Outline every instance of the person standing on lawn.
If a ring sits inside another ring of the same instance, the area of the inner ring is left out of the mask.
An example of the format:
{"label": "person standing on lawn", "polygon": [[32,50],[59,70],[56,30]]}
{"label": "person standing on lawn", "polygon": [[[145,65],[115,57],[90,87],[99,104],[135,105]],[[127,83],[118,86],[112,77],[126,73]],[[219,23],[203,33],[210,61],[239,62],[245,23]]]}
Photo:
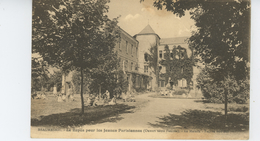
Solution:
{"label": "person standing on lawn", "polygon": [[108,90],[107,89],[105,93],[107,97],[107,99],[110,99],[110,94]]}
{"label": "person standing on lawn", "polygon": [[62,102],[62,97],[60,93],[58,96],[58,102]]}

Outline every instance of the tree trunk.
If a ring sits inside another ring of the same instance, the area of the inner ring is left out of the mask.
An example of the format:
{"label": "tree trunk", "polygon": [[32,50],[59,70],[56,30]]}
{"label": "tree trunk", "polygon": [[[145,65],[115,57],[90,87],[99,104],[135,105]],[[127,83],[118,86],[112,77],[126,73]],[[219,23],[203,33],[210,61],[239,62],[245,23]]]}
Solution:
{"label": "tree trunk", "polygon": [[228,75],[228,79],[224,80],[227,81],[228,85],[227,84],[227,89],[225,93],[225,118],[227,124],[227,110],[228,100],[227,96],[228,96],[230,92],[229,89],[229,73]]}
{"label": "tree trunk", "polygon": [[101,85],[99,85],[99,95],[101,96],[102,95],[101,90]]}
{"label": "tree trunk", "polygon": [[62,71],[62,85],[61,92],[62,94],[66,94],[66,86],[65,88],[66,82],[66,75],[64,71]]}
{"label": "tree trunk", "polygon": [[159,68],[158,70],[158,64],[155,68],[156,82],[156,86],[159,87],[160,87],[159,84],[159,70],[158,72]]}
{"label": "tree trunk", "polygon": [[84,104],[83,91],[83,78],[84,80],[83,72],[83,68],[82,67],[80,68],[81,72],[81,95],[80,93],[81,97],[82,111],[81,115],[82,114],[83,116],[84,112]]}
{"label": "tree trunk", "polygon": [[227,96],[229,93],[229,88],[225,94],[225,118],[227,122],[227,105],[228,101],[227,103],[228,99],[227,101]]}

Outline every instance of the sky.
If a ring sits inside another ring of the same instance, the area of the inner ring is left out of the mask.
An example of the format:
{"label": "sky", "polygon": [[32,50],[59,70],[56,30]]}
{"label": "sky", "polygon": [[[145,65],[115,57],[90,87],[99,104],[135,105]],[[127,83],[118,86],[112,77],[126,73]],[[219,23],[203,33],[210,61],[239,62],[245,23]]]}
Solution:
{"label": "sky", "polygon": [[186,12],[185,16],[184,16],[180,18],[175,15],[174,14],[163,9],[164,10],[157,10],[157,9],[153,7],[153,0],[146,0],[140,4],[140,0],[110,0],[109,7],[109,11],[107,14],[110,19],[115,18],[120,16],[118,25],[127,32],[131,35],[133,36],[138,33],[149,24],[153,29],[161,38],[182,37],[187,37],[191,36],[191,31],[196,29],[194,24],[195,22],[191,19],[190,18],[189,12]]}

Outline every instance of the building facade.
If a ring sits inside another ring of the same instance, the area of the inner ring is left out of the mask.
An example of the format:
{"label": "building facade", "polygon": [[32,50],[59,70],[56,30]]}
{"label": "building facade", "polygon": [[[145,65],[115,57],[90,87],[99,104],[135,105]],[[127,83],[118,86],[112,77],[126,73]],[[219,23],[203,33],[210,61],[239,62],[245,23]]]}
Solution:
{"label": "building facade", "polygon": [[139,38],[136,38],[130,35],[118,26],[119,36],[119,37],[116,43],[115,50],[117,54],[119,61],[119,69],[123,70],[126,76],[126,78],[128,82],[128,91],[142,91],[151,88],[151,82],[152,78],[151,74],[147,65],[144,65],[144,57],[140,55],[140,52],[143,52],[143,48],[141,48],[141,46],[143,42],[140,42]]}
{"label": "building facade", "polygon": [[[119,27],[117,29],[119,36],[116,42],[114,50],[117,54],[119,61],[119,69],[123,71],[128,82],[128,91],[141,91],[149,89],[154,90],[158,87],[166,87],[167,83],[183,88],[185,88],[191,85],[195,86],[195,82],[196,76],[199,73],[196,68],[194,68],[192,64],[186,64],[191,63],[192,59],[192,52],[189,47],[187,43],[185,42],[188,37],[166,38],[162,38],[157,34],[155,32],[149,24],[141,31],[137,34],[133,36],[130,35],[125,31]],[[146,54],[150,54],[150,48],[156,47],[157,56],[158,60],[157,61],[159,73],[155,74],[155,72],[153,68],[149,66]],[[196,73],[194,77],[194,69]],[[190,73],[186,75],[186,73]],[[64,84],[63,87],[64,90]]]}
{"label": "building facade", "polygon": [[133,79],[134,75],[138,73],[138,46],[139,42],[134,38],[122,29],[119,27],[118,26],[119,37],[116,43],[116,45],[114,49],[117,54],[119,61],[119,69],[123,70],[124,74],[125,73],[127,81],[128,81],[128,91],[132,91],[135,86],[139,82],[133,81]]}
{"label": "building facade", "polygon": [[[138,47],[139,51],[138,53],[139,73],[145,73],[151,78],[149,83],[149,87],[152,87],[153,90],[157,87],[165,87],[168,83],[172,86],[176,86],[182,88],[186,88],[191,87],[195,89],[196,79],[197,74],[199,73],[199,69],[193,66],[192,51],[189,47],[188,43],[185,41],[189,38],[187,37],[164,38],[160,38],[160,37],[152,28],[149,24],[142,30],[143,31],[133,36],[139,43]],[[145,58],[145,54],[150,52],[149,49],[155,46],[157,49],[157,53],[159,74],[154,74],[153,68],[149,68],[147,60]],[[157,83],[155,78],[158,77],[159,81]]]}
{"label": "building facade", "polygon": [[169,82],[171,86],[177,86],[181,88],[186,88],[191,84],[193,83],[192,76],[193,78],[193,67],[192,52],[189,48],[188,44],[184,41],[189,37],[178,37],[174,38],[165,38],[160,40],[160,44],[158,48],[158,52],[159,66],[160,74],[159,72],[160,77],[159,86],[161,87],[165,87]]}

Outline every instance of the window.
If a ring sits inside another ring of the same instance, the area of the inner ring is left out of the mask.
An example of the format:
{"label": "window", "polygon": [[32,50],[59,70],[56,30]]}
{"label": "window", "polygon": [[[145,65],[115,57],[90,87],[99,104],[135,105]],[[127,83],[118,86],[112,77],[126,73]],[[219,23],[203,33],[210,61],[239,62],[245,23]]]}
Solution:
{"label": "window", "polygon": [[164,81],[161,81],[161,87],[164,87]]}
{"label": "window", "polygon": [[137,75],[136,78],[136,87],[139,87],[139,79]]}
{"label": "window", "polygon": [[161,66],[159,67],[160,73],[166,73],[166,67],[165,66]]}
{"label": "window", "polygon": [[179,57],[180,53],[179,49],[176,49],[176,53],[175,57],[176,59],[180,59],[180,55]]}
{"label": "window", "polygon": [[119,64],[118,62],[120,68],[121,64],[121,60],[120,56],[118,60]]}
{"label": "window", "polygon": [[159,73],[161,71],[162,67],[163,66],[159,66]]}
{"label": "window", "polygon": [[128,68],[127,64],[128,66],[128,61],[126,59],[124,62],[124,69],[126,72]]}
{"label": "window", "polygon": [[181,52],[180,57],[182,59],[184,59],[184,54],[185,53]]}
{"label": "window", "polygon": [[148,73],[148,66],[144,66],[144,73]]}
{"label": "window", "polygon": [[184,68],[182,66],[181,71],[182,74],[184,72]]}
{"label": "window", "polygon": [[128,53],[128,41],[126,41],[126,53]]}
{"label": "window", "polygon": [[162,58],[162,51],[160,49],[159,54],[159,58],[163,59]]}
{"label": "window", "polygon": [[119,50],[121,50],[121,37],[119,37],[118,46],[119,44]]}
{"label": "window", "polygon": [[131,72],[133,70],[133,66],[134,66],[132,61],[131,64]]}
{"label": "window", "polygon": [[133,45],[131,45],[131,54],[133,54]]}
{"label": "window", "polygon": [[148,59],[148,54],[146,52],[144,55],[144,59],[147,63]]}
{"label": "window", "polygon": [[127,71],[128,69],[128,60],[126,60],[126,67],[125,65]]}
{"label": "window", "polygon": [[173,51],[171,54],[171,57],[173,60],[174,56]]}

